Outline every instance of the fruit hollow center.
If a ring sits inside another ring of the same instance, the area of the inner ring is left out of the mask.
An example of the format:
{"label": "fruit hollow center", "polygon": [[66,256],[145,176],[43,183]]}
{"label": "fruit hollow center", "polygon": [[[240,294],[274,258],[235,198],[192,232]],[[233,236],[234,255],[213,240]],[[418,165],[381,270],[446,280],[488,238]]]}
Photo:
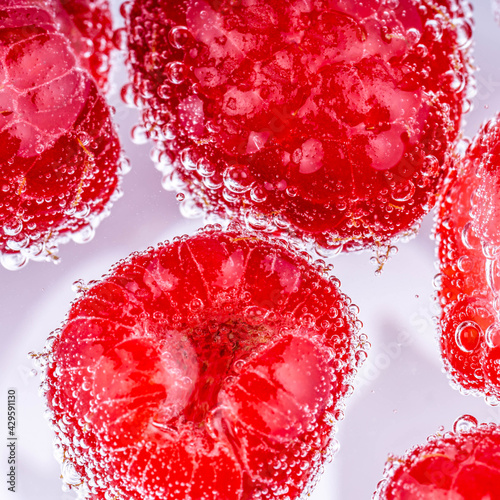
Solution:
{"label": "fruit hollow center", "polygon": [[[196,424],[204,422],[211,411],[218,406],[221,389],[228,384],[228,377],[236,376],[235,363],[240,359],[245,358],[248,353],[260,344],[269,340],[269,331],[260,329],[244,324],[231,323],[219,325],[206,325],[187,335],[189,344],[188,348],[184,347],[183,352],[169,352],[172,358],[178,357],[178,362],[190,383],[186,384],[185,404],[178,414],[163,423],[174,427],[178,419]],[[161,413],[155,417],[155,421],[161,420]],[[164,416],[169,416],[170,411]]]}
{"label": "fruit hollow center", "polygon": [[194,346],[198,357],[198,375],[189,401],[183,413],[186,420],[196,423],[204,421],[208,413],[217,406],[219,394],[222,387],[226,382],[227,377],[231,374],[235,360],[240,356],[240,345],[243,344],[241,337],[238,333],[230,331],[217,336],[215,340],[206,335]]}
{"label": "fruit hollow center", "polygon": [[86,418],[94,424],[95,429],[113,439],[128,441],[141,439],[151,426],[167,432],[180,431],[186,424],[201,427],[213,424],[213,415],[217,414],[233,425],[237,424],[278,441],[292,439],[309,429],[326,407],[335,385],[324,346],[315,342],[302,331],[281,336],[275,327],[250,325],[243,322],[229,321],[225,323],[206,324],[189,331],[169,331],[158,337],[144,336],[124,340],[105,352],[99,359],[94,372],[90,413]]}

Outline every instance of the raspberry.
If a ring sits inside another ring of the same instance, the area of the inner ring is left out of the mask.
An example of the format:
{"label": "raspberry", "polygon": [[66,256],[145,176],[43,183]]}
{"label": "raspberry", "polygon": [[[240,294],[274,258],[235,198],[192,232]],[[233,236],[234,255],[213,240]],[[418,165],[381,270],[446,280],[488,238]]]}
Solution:
{"label": "raspberry", "polygon": [[449,181],[440,206],[436,228],[441,277],[438,297],[442,310],[440,321],[441,335],[440,341],[443,359],[453,381],[466,391],[484,395],[492,402],[500,398],[500,381],[498,376],[500,361],[500,342],[498,316],[500,304],[498,294],[500,288],[499,275],[499,194],[500,172],[499,150],[500,146],[500,123],[498,115],[483,126],[457,166]]}
{"label": "raspberry", "polygon": [[186,190],[185,212],[201,209],[225,218],[241,217],[254,229],[264,229],[311,240],[329,252],[384,246],[398,237],[412,232],[424,214],[431,210],[464,109],[468,107],[469,69],[467,50],[472,30],[468,6],[458,0],[351,1],[347,0],[296,2],[289,0],[260,0],[249,3],[229,0],[185,1],[135,0],[128,14],[129,60],[133,86],[124,88],[124,100],[143,104],[143,128],[134,129],[137,137],[150,136],[155,140],[157,165],[163,170],[165,187]]}
{"label": "raspberry", "polygon": [[2,264],[8,268],[19,268],[29,260],[53,258],[57,243],[71,238],[77,241],[87,241],[100,220],[107,213],[110,200],[116,199],[121,155],[118,137],[111,120],[109,108],[92,78],[78,65],[68,40],[58,32],[53,12],[35,2],[18,2],[4,2],[0,8],[0,144],[0,222],[3,229],[0,233],[0,251]]}
{"label": "raspberry", "polygon": [[500,430],[496,424],[482,424],[478,426],[475,418],[467,415],[457,420],[453,432],[431,436],[426,444],[417,446],[407,452],[403,458],[390,457],[385,468],[384,478],[373,498],[377,500],[411,500],[438,499],[495,500],[500,499],[500,454]]}
{"label": "raspberry", "polygon": [[365,336],[358,334],[359,323],[355,317],[356,307],[341,293],[336,278],[325,279],[320,269],[292,251],[284,241],[263,239],[246,232],[208,227],[193,237],[180,238],[133,255],[116,265],[100,282],[96,282],[75,301],[61,330],[48,341],[45,389],[64,470],[95,500],[121,496],[135,500],[226,499],[296,499],[309,487],[324,462],[333,451],[335,426],[358,359]]}
{"label": "raspberry", "polygon": [[60,30],[71,41],[73,50],[78,57],[80,65],[89,71],[96,81],[101,90],[106,91],[108,87],[108,79],[110,68],[110,57],[113,47],[114,32],[112,26],[112,19],[108,0],[59,0],[55,1],[56,16]]}

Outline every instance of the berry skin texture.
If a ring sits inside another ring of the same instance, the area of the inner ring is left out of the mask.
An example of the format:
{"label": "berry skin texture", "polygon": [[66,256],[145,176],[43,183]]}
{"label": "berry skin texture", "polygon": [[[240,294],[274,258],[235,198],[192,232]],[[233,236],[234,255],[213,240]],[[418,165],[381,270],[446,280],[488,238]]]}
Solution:
{"label": "berry skin texture", "polygon": [[256,0],[248,3],[225,0],[135,0],[128,13],[130,85],[123,90],[124,101],[141,105],[143,124],[132,131],[139,141],[146,135],[155,140],[157,164],[164,173],[163,186],[187,193],[183,214],[203,211],[225,218],[240,217],[251,227],[308,240],[328,253],[385,246],[399,237],[414,232],[421,218],[432,208],[460,122],[463,109],[468,107],[470,67],[467,51],[472,30],[469,6],[458,0],[411,0],[329,1]]}
{"label": "berry skin texture", "polygon": [[417,446],[407,452],[403,458],[391,456],[385,466],[384,478],[379,484],[377,491],[372,497],[376,500],[500,500],[500,428],[495,424],[482,424],[478,426],[475,418],[467,415],[457,420],[453,432],[431,436],[426,444]]}
{"label": "berry skin texture", "polygon": [[448,181],[439,209],[436,230],[440,271],[438,298],[441,307],[440,328],[441,332],[440,343],[443,360],[452,380],[462,391],[485,396],[487,400],[493,403],[500,400],[500,326],[499,321],[500,259],[500,159],[500,126],[499,115],[482,126],[463,158],[457,160],[453,174]]}
{"label": "berry skin texture", "polygon": [[312,485],[322,465],[335,450],[335,420],[340,417],[358,359],[365,359],[362,346],[367,337],[358,333],[360,324],[355,315],[357,309],[340,290],[338,280],[324,277],[320,269],[292,251],[285,241],[262,239],[250,233],[209,226],[193,237],[183,237],[136,254],[115,265],[103,279],[85,290],[73,304],[63,327],[49,339],[46,352],[46,375],[44,386],[64,471],[94,500],[103,500],[115,496],[133,500],[191,500],[296,499]]}
{"label": "berry skin texture", "polygon": [[53,9],[32,1],[4,1],[0,5],[0,145],[0,250],[1,262],[7,269],[17,269],[31,260],[50,260],[56,258],[57,244],[72,239],[80,242],[89,241],[98,222],[108,213],[110,202],[118,196],[119,171],[122,161],[119,140],[111,119],[110,110],[92,77],[80,67],[68,39],[59,32]]}

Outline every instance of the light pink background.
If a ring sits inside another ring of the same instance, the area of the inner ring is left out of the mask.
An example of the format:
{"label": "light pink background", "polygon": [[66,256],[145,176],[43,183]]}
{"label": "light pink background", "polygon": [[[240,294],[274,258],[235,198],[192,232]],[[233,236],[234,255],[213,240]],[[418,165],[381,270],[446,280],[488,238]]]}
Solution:
{"label": "light pink background", "polygon": [[[310,500],[368,500],[382,476],[383,465],[389,452],[402,453],[406,448],[423,441],[441,426],[450,429],[455,419],[465,413],[473,414],[481,421],[500,421],[499,410],[487,406],[482,399],[463,396],[451,387],[442,369],[433,321],[432,280],[436,273],[434,243],[429,237],[433,223],[432,215],[427,217],[417,238],[406,244],[398,244],[399,252],[386,266],[381,277],[376,277],[368,254],[343,255],[333,261],[344,290],[360,308],[360,317],[372,345],[367,362],[359,373],[354,394],[348,402],[345,419],[339,426],[338,438],[342,447],[327,468]],[[110,216],[98,228],[95,238],[86,245],[69,244],[61,247],[61,264],[32,263],[16,273],[0,269],[0,498],[14,498],[22,500],[70,500],[77,496],[72,492],[62,492],[58,462],[53,458],[52,433],[44,416],[44,401],[38,396],[39,377],[31,374],[33,365],[26,353],[41,350],[49,333],[60,325],[74,296],[71,284],[77,280],[98,279],[117,259],[179,234],[190,233],[203,222],[181,219],[174,194],[161,190],[161,178],[149,158],[150,144],[137,146],[129,141],[130,130],[137,120],[137,112],[125,107],[119,99],[119,89],[124,80],[124,72],[121,66],[116,73],[111,100],[116,109],[124,148],[132,163],[132,170],[123,181],[124,195],[115,205]],[[473,112],[467,116],[466,134],[473,135],[481,122],[500,110],[500,29],[494,22],[489,0],[475,0],[476,21],[475,38],[475,61],[481,71],[477,73],[478,89]],[[7,464],[6,451],[7,435],[6,412],[7,388],[16,387],[18,394],[18,493],[8,493],[6,481]],[[114,6],[117,13],[119,1]]]}

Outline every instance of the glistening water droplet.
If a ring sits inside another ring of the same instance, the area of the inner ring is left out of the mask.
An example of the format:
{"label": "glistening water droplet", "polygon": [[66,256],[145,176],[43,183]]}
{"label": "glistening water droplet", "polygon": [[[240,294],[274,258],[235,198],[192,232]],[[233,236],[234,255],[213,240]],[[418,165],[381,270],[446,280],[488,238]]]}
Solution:
{"label": "glistening water droplet", "polygon": [[458,418],[454,423],[453,427],[453,431],[456,433],[469,431],[476,427],[477,427],[478,423],[477,419],[473,416],[467,414]]}

